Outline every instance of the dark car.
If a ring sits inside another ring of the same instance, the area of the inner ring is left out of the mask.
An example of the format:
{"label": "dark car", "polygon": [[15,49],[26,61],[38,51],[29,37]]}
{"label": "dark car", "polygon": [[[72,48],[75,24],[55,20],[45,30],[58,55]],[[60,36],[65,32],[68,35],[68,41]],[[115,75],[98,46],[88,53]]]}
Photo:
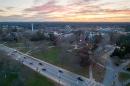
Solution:
{"label": "dark car", "polygon": [[44,65],[41,63],[39,63],[39,65]]}
{"label": "dark car", "polygon": [[11,53],[11,55],[16,55],[13,53]]}
{"label": "dark car", "polygon": [[43,67],[42,71],[46,71],[45,67],[44,69]]}
{"label": "dark car", "polygon": [[76,78],[80,81],[85,81],[80,77]]}
{"label": "dark car", "polygon": [[33,63],[31,62],[28,64],[33,65]]}
{"label": "dark car", "polygon": [[63,71],[61,70],[57,70],[61,73],[63,73]]}

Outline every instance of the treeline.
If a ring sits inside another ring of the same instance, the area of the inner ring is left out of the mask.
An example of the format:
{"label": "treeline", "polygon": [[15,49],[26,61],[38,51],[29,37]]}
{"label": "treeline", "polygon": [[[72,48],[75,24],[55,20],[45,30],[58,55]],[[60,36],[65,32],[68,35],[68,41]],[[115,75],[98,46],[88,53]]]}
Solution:
{"label": "treeline", "polygon": [[117,44],[116,42],[117,46],[121,47],[116,49],[115,49],[114,53],[110,56],[117,56],[121,59],[130,59],[130,34],[129,34],[125,36],[121,36],[117,42]]}
{"label": "treeline", "polygon": [[38,41],[47,40],[52,41],[53,44],[56,45],[57,39],[57,37],[53,34],[55,33],[49,33],[45,32],[42,28],[42,30],[40,29],[36,31],[32,32],[33,31],[29,31],[25,30],[27,31],[16,29],[4,29],[6,30],[0,29],[0,41],[9,42],[13,42],[28,41]]}

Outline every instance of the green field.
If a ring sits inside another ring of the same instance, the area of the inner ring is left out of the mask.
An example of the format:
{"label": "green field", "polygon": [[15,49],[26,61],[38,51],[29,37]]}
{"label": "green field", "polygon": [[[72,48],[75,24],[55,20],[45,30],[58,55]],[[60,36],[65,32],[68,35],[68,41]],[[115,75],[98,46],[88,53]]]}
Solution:
{"label": "green field", "polygon": [[120,73],[120,76],[121,80],[126,80],[130,79],[130,74],[124,73]]}
{"label": "green field", "polygon": [[[121,81],[125,81],[130,79],[130,74],[124,73],[120,73],[120,77],[119,75]],[[126,85],[126,86],[130,86],[130,83]]]}
{"label": "green field", "polygon": [[49,62],[53,64],[57,64],[56,65],[60,63],[58,56],[59,54],[60,49],[56,47],[52,47],[54,48],[50,48],[49,50],[42,52],[44,51],[35,52],[31,54],[33,56],[39,59]]}
{"label": "green field", "polygon": [[12,42],[8,43],[5,43],[5,45],[13,48],[22,47],[23,47],[25,46],[21,43]]}
{"label": "green field", "polygon": [[1,51],[0,54],[1,55],[0,58],[0,86],[55,86],[55,83],[49,79],[46,79],[48,78],[42,76],[36,72],[35,72],[29,68],[27,67],[26,67],[18,62],[13,60],[8,57],[9,58],[5,58],[8,56],[5,56]]}

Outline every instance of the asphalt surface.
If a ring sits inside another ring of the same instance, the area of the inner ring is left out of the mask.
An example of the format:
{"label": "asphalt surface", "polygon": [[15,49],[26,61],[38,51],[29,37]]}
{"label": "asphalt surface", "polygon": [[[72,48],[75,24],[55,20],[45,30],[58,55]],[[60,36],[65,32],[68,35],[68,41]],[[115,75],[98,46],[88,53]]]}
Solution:
{"label": "asphalt surface", "polygon": [[64,85],[65,86],[105,86],[103,85],[102,84],[95,81],[95,80],[84,77],[80,75],[76,74],[64,69],[51,64],[44,61],[40,60],[28,55],[18,51],[16,49],[10,48],[2,44],[0,44],[0,50],[4,51],[10,56],[14,59],[20,62],[30,68],[44,76],[45,76],[55,81],[60,84]]}

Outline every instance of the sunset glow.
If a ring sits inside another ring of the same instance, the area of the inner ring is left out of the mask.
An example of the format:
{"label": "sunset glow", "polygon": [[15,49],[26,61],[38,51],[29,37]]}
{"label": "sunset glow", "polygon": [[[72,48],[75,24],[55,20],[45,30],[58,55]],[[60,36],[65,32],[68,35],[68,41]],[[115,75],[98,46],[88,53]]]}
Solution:
{"label": "sunset glow", "polygon": [[130,0],[0,0],[0,21],[61,21],[82,22],[130,22]]}

